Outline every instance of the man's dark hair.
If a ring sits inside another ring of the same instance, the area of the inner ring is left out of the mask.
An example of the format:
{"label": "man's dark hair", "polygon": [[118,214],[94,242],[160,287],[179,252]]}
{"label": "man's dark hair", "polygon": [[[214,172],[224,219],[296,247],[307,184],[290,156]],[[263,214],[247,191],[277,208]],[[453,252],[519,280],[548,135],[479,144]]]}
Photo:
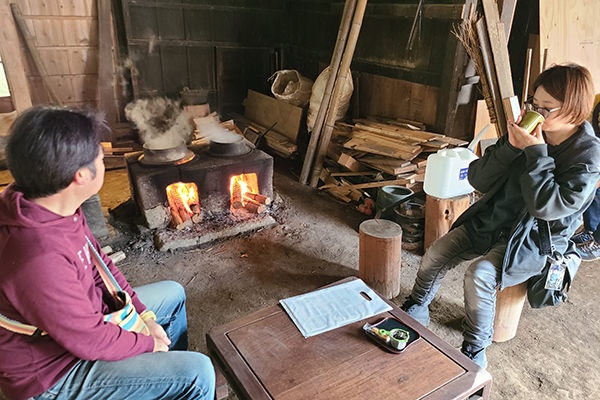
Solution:
{"label": "man's dark hair", "polygon": [[98,114],[88,111],[81,111],[51,106],[39,106],[28,109],[18,116],[11,127],[6,150],[8,166],[18,188],[26,198],[39,198],[54,194],[66,188],[72,181],[77,171],[83,167],[88,167],[95,174],[94,162],[100,151],[100,135],[106,126]]}

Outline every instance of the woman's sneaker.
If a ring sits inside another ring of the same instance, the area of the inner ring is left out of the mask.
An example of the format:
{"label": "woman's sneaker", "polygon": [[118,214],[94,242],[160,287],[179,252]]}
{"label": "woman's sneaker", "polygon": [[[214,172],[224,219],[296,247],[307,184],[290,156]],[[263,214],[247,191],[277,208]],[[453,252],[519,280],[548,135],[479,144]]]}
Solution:
{"label": "woman's sneaker", "polygon": [[583,261],[591,262],[600,259],[600,245],[592,236],[592,240],[581,244],[576,244],[576,248],[577,252],[581,257]]}
{"label": "woman's sneaker", "polygon": [[594,238],[591,232],[586,231],[582,231],[582,232],[576,234],[572,236],[571,240],[577,245],[584,244],[590,242],[594,240]]}
{"label": "woman's sneaker", "polygon": [[430,324],[429,307],[424,305],[418,305],[410,296],[405,299],[405,302],[399,307],[414,319],[426,327]]}
{"label": "woman's sneaker", "polygon": [[485,348],[481,347],[476,347],[464,341],[461,347],[461,352],[476,363],[481,369],[486,369],[488,364],[486,355]]}

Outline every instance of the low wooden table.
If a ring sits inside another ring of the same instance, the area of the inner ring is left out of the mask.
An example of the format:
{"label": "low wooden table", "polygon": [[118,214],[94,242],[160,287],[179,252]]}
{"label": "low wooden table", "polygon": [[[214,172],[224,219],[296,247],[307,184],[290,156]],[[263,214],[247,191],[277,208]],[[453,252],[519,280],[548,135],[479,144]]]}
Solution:
{"label": "low wooden table", "polygon": [[[232,388],[240,398],[249,399],[301,400],[372,399],[376,400],[421,399],[488,399],[492,380],[487,371],[479,369],[475,363],[413,319],[392,303],[393,310],[359,322],[305,339],[280,305],[275,305],[213,329],[207,335],[208,350],[221,367]],[[365,322],[373,323],[387,316],[393,316],[420,333],[421,338],[408,347],[400,354],[390,353],[373,343],[361,330]],[[346,278],[337,284],[356,278]]]}

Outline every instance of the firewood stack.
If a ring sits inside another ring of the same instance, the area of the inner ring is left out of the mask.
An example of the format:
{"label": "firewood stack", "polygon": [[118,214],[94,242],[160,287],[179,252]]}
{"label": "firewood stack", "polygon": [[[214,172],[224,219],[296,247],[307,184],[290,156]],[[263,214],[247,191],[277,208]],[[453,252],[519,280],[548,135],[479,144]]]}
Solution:
{"label": "firewood stack", "polygon": [[182,202],[178,197],[174,201],[170,202],[171,222],[171,226],[177,230],[181,230],[187,227],[191,226],[195,223],[200,223],[202,220],[202,216],[200,206],[198,203],[188,205],[192,213],[186,209]]}
{"label": "firewood stack", "polygon": [[254,214],[260,214],[266,211],[266,207],[271,204],[271,198],[257,193],[249,192],[242,193],[241,186],[237,183],[235,183],[232,188],[231,197],[231,207],[234,211],[236,210],[243,211]]}
{"label": "firewood stack", "polygon": [[371,196],[366,190],[391,185],[405,186],[418,193],[422,188],[428,155],[446,147],[466,146],[469,142],[426,131],[422,123],[411,121],[370,117],[370,118],[354,120],[354,124],[338,122],[335,125],[326,160],[320,179],[324,184],[318,187],[338,199],[348,203],[353,201],[360,203]]}

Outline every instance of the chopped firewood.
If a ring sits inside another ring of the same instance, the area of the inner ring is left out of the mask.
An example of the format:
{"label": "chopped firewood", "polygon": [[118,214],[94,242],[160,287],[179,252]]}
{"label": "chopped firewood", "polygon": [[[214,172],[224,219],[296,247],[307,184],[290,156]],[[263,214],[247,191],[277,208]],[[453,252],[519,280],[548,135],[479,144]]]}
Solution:
{"label": "chopped firewood", "polygon": [[426,142],[410,139],[412,138],[400,137],[395,137],[382,134],[375,132],[370,132],[362,130],[355,129],[352,138],[358,138],[363,139],[370,142],[375,142],[377,143],[396,146],[398,149],[409,152],[413,152],[421,144]]}
{"label": "chopped firewood", "polygon": [[448,147],[448,143],[440,140],[434,140],[424,143],[421,144],[421,145],[424,151],[431,151],[431,150],[435,151]]}
{"label": "chopped firewood", "polygon": [[[409,183],[414,183],[414,178],[413,177],[409,178],[406,178],[391,180],[374,182],[358,184],[348,185],[344,185],[349,188],[360,189],[374,188],[386,186],[391,185],[405,185]],[[318,188],[321,190],[326,189],[330,189],[336,185],[326,184]]]}
{"label": "chopped firewood", "polygon": [[238,209],[243,207],[243,203],[242,190],[241,186],[239,182],[235,181],[232,186],[231,191],[231,207],[235,209]]}
{"label": "chopped firewood", "polygon": [[247,211],[252,213],[259,214],[263,213],[266,209],[266,208],[263,204],[251,202],[245,202],[244,207]]}
{"label": "chopped firewood", "polygon": [[356,159],[349,155],[345,153],[342,153],[337,160],[337,163],[342,166],[351,171],[359,171],[364,168],[362,166]]}
{"label": "chopped firewood", "polygon": [[381,172],[375,171],[361,171],[357,172],[333,172],[329,174],[334,177],[338,177],[347,176],[345,177],[352,176],[375,176],[379,174]]}
{"label": "chopped firewood", "polygon": [[199,214],[194,214],[191,219],[193,223],[197,224],[201,222],[203,218],[201,213],[197,213]]}
{"label": "chopped firewood", "polygon": [[393,144],[388,145],[369,142],[363,139],[354,138],[344,144],[344,147],[361,151],[373,154],[376,154],[393,158],[405,160],[411,160],[418,155],[421,147],[415,146],[414,150],[409,152],[400,150]]}
{"label": "chopped firewood", "polygon": [[125,253],[123,251],[119,251],[109,255],[109,257],[115,265],[116,264],[126,258],[126,257]]}
{"label": "chopped firewood", "polygon": [[271,204],[271,198],[267,196],[251,192],[247,192],[243,195],[248,199],[250,199],[259,203],[259,204],[263,204],[267,205]]}
{"label": "chopped firewood", "polygon": [[465,146],[469,144],[469,142],[456,138],[454,138],[445,136],[441,138],[437,138],[437,140],[448,143],[448,145],[454,146],[457,147]]}
{"label": "chopped firewood", "polygon": [[369,121],[373,121],[393,125],[404,127],[408,129],[415,130],[421,130],[423,131],[427,129],[424,123],[417,121],[399,118],[393,118],[395,119],[373,116],[368,116],[367,119]]}
{"label": "chopped firewood", "polygon": [[328,193],[332,196],[346,203],[349,203],[353,200],[346,195],[350,193],[350,189],[342,186],[336,186],[328,189],[327,190]]}
{"label": "chopped firewood", "polygon": [[355,121],[355,126],[358,128],[375,132],[383,133],[396,136],[397,137],[402,137],[409,138],[413,140],[419,140],[423,142],[436,139],[445,135],[438,134],[419,130],[406,129],[401,127],[368,120],[359,119]]}

